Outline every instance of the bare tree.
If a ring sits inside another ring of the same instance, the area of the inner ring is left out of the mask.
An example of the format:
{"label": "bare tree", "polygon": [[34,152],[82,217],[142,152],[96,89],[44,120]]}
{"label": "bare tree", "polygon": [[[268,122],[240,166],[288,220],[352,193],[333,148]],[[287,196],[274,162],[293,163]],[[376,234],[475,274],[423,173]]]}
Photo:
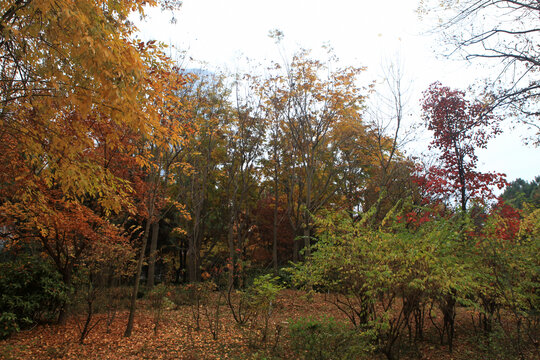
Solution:
{"label": "bare tree", "polygon": [[[540,108],[538,104],[540,93],[540,83],[538,74],[540,69],[540,0],[443,0],[441,1],[422,1],[419,10],[422,14],[430,12],[438,14],[441,21],[435,30],[444,35],[445,42],[450,46],[448,56],[460,56],[467,60],[490,60],[499,68],[486,87],[486,113],[499,108],[511,109],[524,122],[536,130],[536,145],[540,140]],[[432,8],[428,7],[433,3],[437,4]]]}
{"label": "bare tree", "polygon": [[[407,119],[410,84],[405,75],[403,67],[398,54],[390,60],[381,64],[382,80],[376,88],[376,92],[370,99],[370,104],[366,112],[366,119],[370,127],[372,138],[368,143],[371,147],[370,152],[375,157],[375,170],[370,180],[369,186],[365,189],[364,206],[369,207],[376,203],[376,214],[373,218],[373,222],[381,219],[385,214],[382,208],[384,200],[401,198],[405,196],[410,186],[404,186],[404,179],[408,178],[409,165],[403,149],[407,143],[413,140],[416,134],[417,126]],[[384,199],[380,198],[380,190],[384,191]]]}

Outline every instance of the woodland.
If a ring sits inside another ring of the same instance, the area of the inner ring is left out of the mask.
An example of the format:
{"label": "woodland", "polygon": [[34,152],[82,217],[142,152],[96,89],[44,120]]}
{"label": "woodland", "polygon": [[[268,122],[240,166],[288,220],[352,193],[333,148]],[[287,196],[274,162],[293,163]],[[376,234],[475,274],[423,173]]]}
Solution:
{"label": "woodland", "polygon": [[[185,69],[167,55],[164,43],[140,40],[131,16],[142,16],[149,7],[181,11],[179,0],[0,0],[0,359],[538,359],[540,355],[540,179],[508,181],[503,173],[478,171],[478,152],[503,131],[503,122],[530,127],[529,146],[540,145],[538,0],[420,1],[418,13],[451,12],[437,27],[457,57],[500,64],[505,81],[488,84],[480,91],[453,89],[437,81],[424,90],[418,122],[432,135],[424,158],[409,156],[403,142],[411,127],[404,123],[402,75],[398,67],[387,68],[385,109],[373,108],[374,85],[363,81],[366,68],[342,66],[330,46],[325,59],[314,58],[309,50],[298,49],[291,58],[249,74],[229,74]],[[481,27],[483,15],[500,14],[492,28]],[[272,35],[278,44],[284,34],[276,30]]]}

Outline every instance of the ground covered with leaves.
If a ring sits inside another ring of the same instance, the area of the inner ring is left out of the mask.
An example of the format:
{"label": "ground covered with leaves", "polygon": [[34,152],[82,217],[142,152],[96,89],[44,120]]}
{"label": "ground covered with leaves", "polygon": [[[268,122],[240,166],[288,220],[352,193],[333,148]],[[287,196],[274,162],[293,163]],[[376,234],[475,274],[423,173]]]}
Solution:
{"label": "ground covered with leaves", "polygon": [[[78,341],[85,318],[72,316],[65,325],[39,325],[29,330],[18,333],[0,343],[0,359],[197,359],[296,359],[300,358],[343,359],[345,355],[337,353],[333,355],[300,353],[290,335],[291,323],[300,318],[327,320],[334,317],[337,323],[346,323],[345,316],[322,294],[312,294],[291,290],[282,290],[279,295],[275,311],[269,322],[267,336],[263,340],[261,323],[254,322],[239,326],[234,319],[223,296],[219,315],[215,316],[216,307],[201,310],[199,322],[200,328],[196,328],[192,306],[170,307],[164,311],[156,334],[155,330],[155,313],[147,300],[141,300],[132,337],[123,337],[128,314],[122,310],[108,327],[106,314],[95,315],[94,320],[98,322],[81,345]],[[504,342],[504,334],[496,334],[488,339],[475,330],[472,313],[460,307],[456,319],[457,331],[453,353],[448,352],[448,347],[440,344],[433,323],[426,323],[425,339],[412,344],[405,338],[401,347],[401,359],[513,359]],[[538,358],[538,350],[532,346],[527,353],[527,359]],[[383,360],[383,354],[374,356]],[[215,327],[215,319],[220,321]],[[375,358],[370,356],[365,359]]]}

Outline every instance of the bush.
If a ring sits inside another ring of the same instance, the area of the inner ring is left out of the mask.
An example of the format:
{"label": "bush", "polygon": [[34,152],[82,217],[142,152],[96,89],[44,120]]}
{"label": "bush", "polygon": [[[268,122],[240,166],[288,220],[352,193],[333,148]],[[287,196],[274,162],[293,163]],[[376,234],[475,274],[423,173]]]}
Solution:
{"label": "bush", "polygon": [[287,267],[283,267],[278,269],[278,276],[280,285],[284,288],[290,289],[295,288],[292,277],[291,270]]}
{"label": "bush", "polygon": [[173,302],[177,309],[183,306],[192,306],[196,300],[196,286],[192,284],[181,286],[175,286],[171,287],[169,299]]}
{"label": "bush", "polygon": [[268,321],[272,314],[274,309],[277,296],[282,287],[278,282],[278,278],[268,274],[255,278],[250,286],[244,291],[239,290],[235,291],[236,299],[233,300],[232,287],[228,291],[227,301],[230,309],[235,320],[239,325],[244,325],[249,321],[256,322],[260,316],[263,318],[265,323],[265,329],[267,329]]}
{"label": "bush", "polygon": [[62,281],[59,274],[43,259],[36,257],[19,255],[15,261],[0,263],[0,314],[0,338],[5,338],[14,332],[27,327],[38,321],[47,321],[55,319],[61,306],[68,298],[69,291]]}
{"label": "bush", "polygon": [[[267,342],[270,322],[276,308],[277,302],[277,295],[283,288],[278,282],[279,279],[269,274],[262,275],[254,279],[250,287],[244,291],[242,295],[244,298],[247,305],[248,311],[252,313],[251,318],[251,328],[260,328],[260,336],[259,340],[264,344]],[[254,342],[255,338],[251,337],[250,343],[254,344],[258,341]]]}
{"label": "bush", "polygon": [[167,294],[168,298],[178,310],[181,306],[190,306],[193,320],[195,324],[195,329],[200,330],[201,309],[208,305],[212,293],[218,289],[215,283],[211,281],[205,281],[207,282],[192,283],[171,288]]}
{"label": "bush", "polygon": [[330,317],[318,319],[310,317],[306,318],[300,318],[290,321],[289,330],[290,345],[292,350],[299,359],[315,359],[319,360],[342,359],[355,359],[372,354],[374,349],[371,343],[371,338],[368,334],[360,332],[358,329],[352,328],[349,324],[337,321]]}
{"label": "bush", "polygon": [[164,284],[159,284],[149,291],[147,295],[148,300],[150,301],[150,305],[153,312],[154,318],[154,334],[157,335],[159,325],[162,319],[163,313],[164,310],[172,305],[174,305],[172,301],[166,296],[170,294],[169,290]]}
{"label": "bush", "polygon": [[19,325],[20,322],[30,322],[30,320],[26,318],[20,319],[17,318],[17,315],[9,312],[2,312],[0,315],[0,339],[6,338],[11,334],[20,330]]}
{"label": "bush", "polygon": [[267,274],[255,278],[251,286],[247,289],[246,294],[248,297],[250,306],[260,311],[267,312],[271,311],[279,291],[283,289],[281,285],[278,282],[278,278]]}

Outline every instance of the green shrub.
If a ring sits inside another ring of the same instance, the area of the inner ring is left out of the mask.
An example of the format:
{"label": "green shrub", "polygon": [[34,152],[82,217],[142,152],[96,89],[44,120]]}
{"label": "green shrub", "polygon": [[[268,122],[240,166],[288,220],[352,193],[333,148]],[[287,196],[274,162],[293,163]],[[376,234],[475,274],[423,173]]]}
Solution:
{"label": "green shrub", "polygon": [[69,291],[62,281],[59,274],[42,258],[20,255],[14,261],[0,263],[0,314],[0,338],[5,338],[14,332],[27,327],[38,321],[47,321],[55,319],[61,306],[68,298]]}
{"label": "green shrub", "polygon": [[292,350],[298,358],[303,359],[329,360],[340,359],[356,359],[372,354],[374,349],[371,343],[371,339],[369,335],[351,327],[349,324],[337,321],[330,317],[318,319],[310,317],[291,320],[289,324],[289,331],[290,345]]}
{"label": "green shrub", "polygon": [[179,286],[175,286],[171,287],[169,298],[173,302],[178,310],[181,306],[189,306],[193,305],[196,300],[197,290],[195,285],[189,284],[190,285]]}
{"label": "green shrub", "polygon": [[289,268],[287,267],[283,267],[278,269],[278,273],[279,283],[280,283],[282,287],[290,289],[295,287],[293,281],[291,272]]}
{"label": "green shrub", "polygon": [[267,312],[271,310],[279,291],[283,289],[278,282],[278,277],[272,277],[269,273],[258,277],[254,279],[252,285],[247,289],[246,294],[248,296],[250,305],[258,310]]}
{"label": "green shrub", "polygon": [[164,310],[174,304],[171,300],[167,297],[170,293],[169,289],[163,284],[159,284],[152,289],[148,292],[147,297],[150,302],[150,305],[153,312],[154,318],[154,334],[157,335],[159,325],[162,319],[163,313]]}
{"label": "green shrub", "polygon": [[30,322],[32,321],[26,318],[20,319],[17,318],[17,315],[9,312],[2,312],[0,315],[0,339],[6,338],[11,334],[20,330],[19,325],[20,322]]}

